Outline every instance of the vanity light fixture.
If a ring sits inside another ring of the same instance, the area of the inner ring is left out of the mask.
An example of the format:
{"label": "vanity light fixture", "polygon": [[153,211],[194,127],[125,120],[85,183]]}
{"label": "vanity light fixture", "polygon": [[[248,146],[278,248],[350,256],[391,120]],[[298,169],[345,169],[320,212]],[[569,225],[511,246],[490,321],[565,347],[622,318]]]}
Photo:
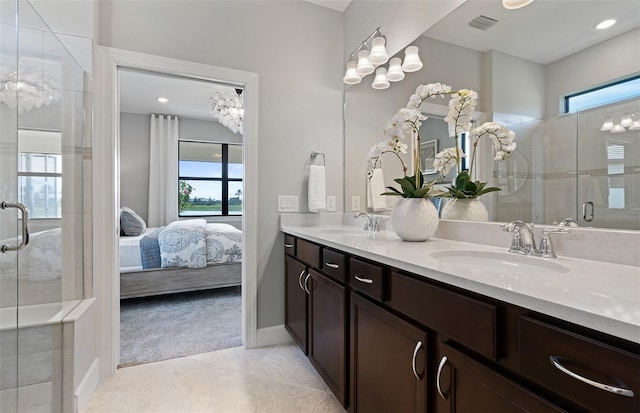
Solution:
{"label": "vanity light fixture", "polygon": [[164,97],[157,97],[157,101],[161,103],[166,103],[170,100]]}
{"label": "vanity light fixture", "polygon": [[504,8],[512,10],[518,9],[526,6],[533,2],[535,0],[502,0],[502,4]]}
{"label": "vanity light fixture", "polygon": [[390,85],[389,81],[387,78],[387,69],[383,67],[380,67],[376,69],[376,73],[375,78],[371,86],[375,89],[385,89],[389,87]]}
{"label": "vanity light fixture", "polygon": [[618,124],[614,124],[612,117],[608,116],[605,118],[601,126],[600,131],[608,131],[612,133],[621,133],[628,129],[629,130],[636,130],[640,129],[640,120],[637,120],[634,121],[633,117],[636,117],[636,120],[640,115],[640,110],[636,109],[631,109],[633,110],[626,111],[622,113],[621,119]]}
{"label": "vanity light fixture", "polygon": [[[343,80],[344,84],[356,84],[360,83],[362,78],[374,72],[376,72],[372,87],[376,89],[385,89],[389,87],[389,82],[397,82],[403,80],[405,76],[405,72],[412,72],[420,70],[423,66],[418,54],[418,48],[414,46],[406,47],[404,63],[400,57],[395,57],[390,60],[386,49],[386,40],[379,27],[359,45],[350,55]],[[383,71],[375,70],[382,68],[381,66],[389,61],[389,67]]]}
{"label": "vanity light fixture", "polygon": [[616,20],[614,19],[608,19],[606,20],[605,20],[596,25],[596,29],[601,30],[603,30],[612,27],[615,23],[616,25]]}
{"label": "vanity light fixture", "polygon": [[400,81],[404,79],[405,75],[401,67],[401,59],[398,57],[393,57],[389,62],[389,68],[387,72],[387,76],[388,81],[393,82]]}

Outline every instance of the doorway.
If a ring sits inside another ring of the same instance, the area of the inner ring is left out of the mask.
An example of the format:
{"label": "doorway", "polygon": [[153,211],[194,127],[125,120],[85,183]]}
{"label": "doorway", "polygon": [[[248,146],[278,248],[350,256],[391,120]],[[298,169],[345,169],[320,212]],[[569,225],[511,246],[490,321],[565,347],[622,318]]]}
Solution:
{"label": "doorway", "polygon": [[242,160],[244,105],[240,85],[119,67],[119,159],[121,226],[119,241],[120,287],[120,367],[209,352],[242,345],[241,322],[242,202],[244,167]]}
{"label": "doorway", "polygon": [[94,204],[93,233],[101,235],[94,237],[94,291],[100,303],[98,341],[101,377],[112,376],[119,361],[120,328],[118,235],[114,229],[118,227],[120,202],[119,174],[119,111],[118,68],[128,68],[238,85],[243,88],[245,107],[243,164],[245,164],[242,225],[244,241],[242,247],[242,321],[243,341],[246,348],[256,347],[257,320],[256,307],[257,283],[257,239],[256,235],[257,219],[257,132],[258,98],[257,93],[258,79],[257,74],[98,46],[97,53],[95,119],[93,139],[93,171]]}

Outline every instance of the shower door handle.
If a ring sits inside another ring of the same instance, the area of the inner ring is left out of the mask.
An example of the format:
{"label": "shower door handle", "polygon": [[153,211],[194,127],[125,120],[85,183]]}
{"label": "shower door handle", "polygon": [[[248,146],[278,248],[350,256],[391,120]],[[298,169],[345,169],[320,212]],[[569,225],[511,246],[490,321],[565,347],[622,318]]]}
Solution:
{"label": "shower door handle", "polygon": [[[594,204],[592,201],[588,201],[582,204],[583,221],[589,222],[593,221],[594,217]],[[587,207],[590,207],[590,212],[588,215],[587,212]]]}
{"label": "shower door handle", "polygon": [[29,211],[27,207],[23,204],[19,203],[11,203],[3,200],[0,204],[0,208],[4,209],[13,208],[19,209],[22,213],[22,240],[17,244],[13,246],[5,244],[0,248],[1,252],[5,253],[11,251],[17,251],[21,249],[29,243],[29,231],[28,227],[29,219]]}

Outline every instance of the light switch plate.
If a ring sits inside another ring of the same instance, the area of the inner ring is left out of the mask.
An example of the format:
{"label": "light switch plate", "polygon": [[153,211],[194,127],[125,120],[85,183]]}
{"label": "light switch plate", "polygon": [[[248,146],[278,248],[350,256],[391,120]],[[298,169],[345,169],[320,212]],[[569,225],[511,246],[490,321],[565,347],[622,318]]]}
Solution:
{"label": "light switch plate", "polygon": [[277,198],[277,212],[298,212],[299,210],[298,200],[298,196],[285,196],[279,195]]}
{"label": "light switch plate", "polygon": [[352,212],[359,212],[360,210],[360,197],[358,196],[352,196],[351,204],[351,208]]}
{"label": "light switch plate", "polygon": [[327,196],[326,199],[326,211],[329,212],[335,212],[336,210],[336,197],[334,196]]}

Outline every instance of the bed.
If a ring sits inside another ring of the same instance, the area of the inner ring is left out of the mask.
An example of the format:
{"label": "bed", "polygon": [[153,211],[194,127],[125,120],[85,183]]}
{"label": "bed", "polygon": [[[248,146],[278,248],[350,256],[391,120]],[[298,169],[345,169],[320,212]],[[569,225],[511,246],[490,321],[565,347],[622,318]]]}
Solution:
{"label": "bed", "polygon": [[234,286],[241,285],[241,260],[242,232],[231,225],[219,223],[207,223],[203,220],[174,221],[165,227],[155,228],[148,228],[139,236],[120,236],[120,295],[121,299]]}

